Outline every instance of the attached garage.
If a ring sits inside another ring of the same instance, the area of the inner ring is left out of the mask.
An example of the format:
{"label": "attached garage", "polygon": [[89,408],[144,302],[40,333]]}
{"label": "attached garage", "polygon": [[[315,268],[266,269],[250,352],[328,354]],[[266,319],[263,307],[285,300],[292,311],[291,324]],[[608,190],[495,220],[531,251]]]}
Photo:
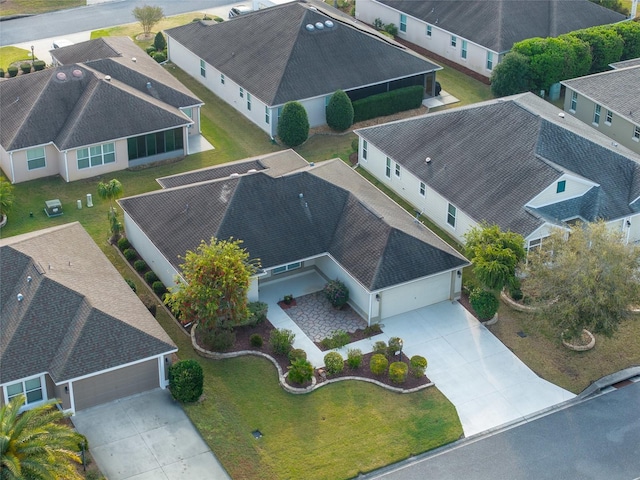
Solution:
{"label": "attached garage", "polygon": [[382,319],[407,312],[443,301],[451,299],[451,279],[455,272],[448,272],[386,290],[381,295],[380,306]]}
{"label": "attached garage", "polygon": [[147,361],[80,380],[73,383],[73,390],[75,402],[75,410],[80,410],[152,389],[160,386],[159,380],[158,361],[156,357]]}

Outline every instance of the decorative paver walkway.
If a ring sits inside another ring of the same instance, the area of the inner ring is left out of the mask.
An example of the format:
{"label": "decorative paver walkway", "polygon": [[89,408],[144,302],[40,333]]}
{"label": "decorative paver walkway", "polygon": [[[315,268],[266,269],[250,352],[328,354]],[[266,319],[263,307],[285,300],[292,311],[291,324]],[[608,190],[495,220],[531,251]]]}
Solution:
{"label": "decorative paver walkway", "polygon": [[351,333],[357,330],[367,327],[367,322],[361,317],[348,305],[341,309],[334,309],[321,291],[295,298],[297,306],[292,306],[286,309],[286,313],[301,329],[312,341],[318,342],[330,336],[337,330],[343,330]]}

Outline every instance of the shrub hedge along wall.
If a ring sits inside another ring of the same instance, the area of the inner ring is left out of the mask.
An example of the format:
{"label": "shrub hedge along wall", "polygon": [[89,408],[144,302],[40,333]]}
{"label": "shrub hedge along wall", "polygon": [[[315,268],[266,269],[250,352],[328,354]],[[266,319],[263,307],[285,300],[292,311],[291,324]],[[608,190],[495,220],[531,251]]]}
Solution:
{"label": "shrub hedge along wall", "polygon": [[422,104],[423,94],[424,90],[422,86],[412,86],[370,96],[353,102],[354,116],[354,123],[407,110],[418,108]]}

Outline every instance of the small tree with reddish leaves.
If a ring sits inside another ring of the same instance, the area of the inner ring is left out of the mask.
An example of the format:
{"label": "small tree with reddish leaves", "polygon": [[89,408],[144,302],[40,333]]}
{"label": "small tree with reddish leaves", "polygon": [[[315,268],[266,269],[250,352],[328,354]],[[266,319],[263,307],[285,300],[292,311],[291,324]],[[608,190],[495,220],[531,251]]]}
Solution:
{"label": "small tree with reddish leaves", "polygon": [[213,238],[209,244],[203,241],[195,251],[188,251],[183,258],[185,262],[181,265],[182,277],[177,287],[172,288],[170,293],[166,295],[165,301],[174,313],[178,314],[183,323],[192,323],[207,331],[230,328],[243,322],[248,317],[247,294],[251,279],[259,267],[259,259],[250,259],[248,251],[241,247],[242,241],[233,239],[223,240]]}

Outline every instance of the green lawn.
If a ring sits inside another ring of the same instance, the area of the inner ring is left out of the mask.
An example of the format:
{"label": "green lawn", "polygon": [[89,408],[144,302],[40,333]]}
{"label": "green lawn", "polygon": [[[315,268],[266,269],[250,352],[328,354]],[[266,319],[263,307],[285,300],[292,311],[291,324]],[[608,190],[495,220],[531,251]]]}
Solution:
{"label": "green lawn", "polygon": [[459,102],[441,107],[431,109],[431,111],[435,111],[462,106],[489,100],[494,98],[492,94],[489,86],[473,78],[468,76],[453,68],[447,66],[443,66],[443,70],[437,72],[437,79],[445,91],[458,98]]}
{"label": "green lawn", "polygon": [[86,5],[86,0],[4,0],[0,5],[0,16],[6,16],[20,14],[35,14],[44,13],[52,11],[77,7]]}
{"label": "green lawn", "polygon": [[0,66],[6,73],[8,68],[12,63],[17,62],[24,61],[28,61],[32,60],[32,56],[29,50],[19,48],[11,46],[0,47]]}

